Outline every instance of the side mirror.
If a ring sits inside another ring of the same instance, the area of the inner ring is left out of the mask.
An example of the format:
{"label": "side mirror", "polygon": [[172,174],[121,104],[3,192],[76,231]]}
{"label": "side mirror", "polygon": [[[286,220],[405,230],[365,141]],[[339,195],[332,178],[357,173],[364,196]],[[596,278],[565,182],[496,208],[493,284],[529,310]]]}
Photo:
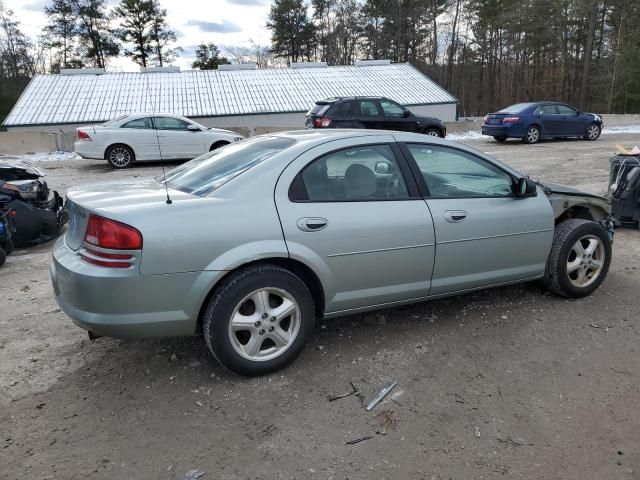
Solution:
{"label": "side mirror", "polygon": [[395,169],[393,165],[391,163],[382,161],[377,163],[376,164],[374,170],[376,174],[383,175],[388,175],[393,173]]}
{"label": "side mirror", "polygon": [[521,197],[536,196],[537,194],[536,184],[525,177],[522,177],[517,179],[515,186],[515,195]]}
{"label": "side mirror", "polygon": [[409,117],[411,114],[412,113],[408,110],[403,110],[402,116],[405,117]]}
{"label": "side mirror", "polygon": [[201,130],[198,126],[190,124],[189,124],[187,128],[188,131],[197,132],[201,131]]}

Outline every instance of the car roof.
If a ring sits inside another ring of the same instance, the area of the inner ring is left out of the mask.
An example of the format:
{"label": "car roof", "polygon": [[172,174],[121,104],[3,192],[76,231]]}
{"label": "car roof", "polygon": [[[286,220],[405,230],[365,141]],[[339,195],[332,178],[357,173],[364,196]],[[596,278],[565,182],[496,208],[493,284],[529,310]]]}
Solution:
{"label": "car roof", "polygon": [[316,104],[323,105],[334,103],[338,101],[346,100],[367,99],[374,99],[376,100],[387,99],[387,97],[379,96],[343,96],[339,97],[330,97],[326,99],[322,100],[316,101]]}

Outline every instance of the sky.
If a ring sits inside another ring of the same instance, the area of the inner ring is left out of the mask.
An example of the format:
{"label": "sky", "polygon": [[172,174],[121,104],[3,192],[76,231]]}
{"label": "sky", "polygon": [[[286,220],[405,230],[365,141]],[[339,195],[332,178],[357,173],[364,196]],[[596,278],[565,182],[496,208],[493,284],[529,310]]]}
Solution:
{"label": "sky", "polygon": [[[174,63],[184,69],[189,69],[194,58],[194,49],[202,42],[212,42],[219,46],[249,46],[250,39],[259,44],[266,45],[270,43],[270,33],[265,26],[270,6],[270,0],[159,0],[168,13],[167,17],[169,25],[177,34],[176,46],[182,47],[184,51]],[[22,30],[35,41],[47,21],[43,8],[51,1],[43,0],[2,0],[6,8],[14,11],[16,17],[21,23]],[[108,69],[116,71],[138,71],[139,67],[128,59],[120,58],[111,63]],[[106,0],[110,7],[117,4],[117,0]]]}

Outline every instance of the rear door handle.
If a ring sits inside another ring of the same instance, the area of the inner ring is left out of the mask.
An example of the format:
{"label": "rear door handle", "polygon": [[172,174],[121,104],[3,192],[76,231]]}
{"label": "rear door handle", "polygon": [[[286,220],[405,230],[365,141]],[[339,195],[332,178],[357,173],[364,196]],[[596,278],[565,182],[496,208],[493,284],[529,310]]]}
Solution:
{"label": "rear door handle", "polygon": [[308,232],[313,232],[321,230],[327,227],[329,221],[325,218],[319,217],[305,217],[298,219],[297,224],[298,228],[303,231]]}
{"label": "rear door handle", "polygon": [[461,222],[465,220],[467,216],[467,212],[462,210],[448,210],[444,212],[444,216],[445,220],[451,223],[457,223]]}

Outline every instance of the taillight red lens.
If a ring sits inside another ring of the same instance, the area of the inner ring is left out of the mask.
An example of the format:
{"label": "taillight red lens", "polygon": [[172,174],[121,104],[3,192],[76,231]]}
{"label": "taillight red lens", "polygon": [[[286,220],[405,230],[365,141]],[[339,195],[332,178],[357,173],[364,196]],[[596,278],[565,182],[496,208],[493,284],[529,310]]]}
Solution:
{"label": "taillight red lens", "polygon": [[502,123],[511,123],[519,121],[519,117],[515,116],[510,116],[512,117],[505,117],[502,119]]}
{"label": "taillight red lens", "polygon": [[90,136],[84,131],[78,130],[77,133],[78,139],[81,140],[91,140]]}
{"label": "taillight red lens", "polygon": [[141,233],[135,228],[125,224],[96,215],[91,214],[89,218],[84,239],[85,242],[102,248],[128,250],[138,250],[142,248],[143,239]]}
{"label": "taillight red lens", "polygon": [[331,119],[325,116],[323,117],[314,119],[314,126],[317,128],[329,127],[333,124],[332,123]]}

